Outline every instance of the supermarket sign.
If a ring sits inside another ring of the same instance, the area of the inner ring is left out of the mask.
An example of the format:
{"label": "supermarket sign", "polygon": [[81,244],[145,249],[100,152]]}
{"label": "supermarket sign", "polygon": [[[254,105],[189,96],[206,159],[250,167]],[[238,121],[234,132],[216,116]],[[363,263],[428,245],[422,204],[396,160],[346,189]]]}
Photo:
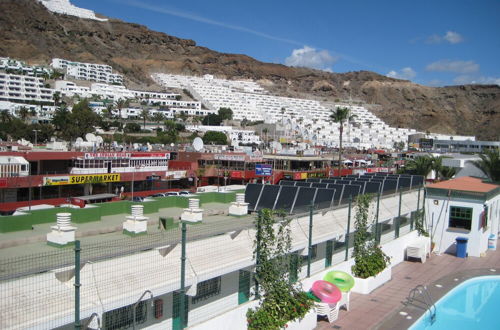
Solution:
{"label": "supermarket sign", "polygon": [[116,182],[120,182],[120,174],[96,174],[92,175],[79,175],[65,176],[61,176],[43,177],[43,185],[46,186],[69,185],[77,184],[96,183]]}

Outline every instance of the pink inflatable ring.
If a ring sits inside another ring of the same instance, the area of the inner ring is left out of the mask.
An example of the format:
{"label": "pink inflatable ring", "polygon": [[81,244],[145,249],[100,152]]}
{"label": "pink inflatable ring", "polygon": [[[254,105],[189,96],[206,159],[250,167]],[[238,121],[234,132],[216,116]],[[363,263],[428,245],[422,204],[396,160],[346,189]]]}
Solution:
{"label": "pink inflatable ring", "polygon": [[311,290],[314,294],[317,297],[324,303],[334,304],[338,302],[341,298],[341,291],[333,284],[329,282],[323,280],[319,280],[314,282]]}

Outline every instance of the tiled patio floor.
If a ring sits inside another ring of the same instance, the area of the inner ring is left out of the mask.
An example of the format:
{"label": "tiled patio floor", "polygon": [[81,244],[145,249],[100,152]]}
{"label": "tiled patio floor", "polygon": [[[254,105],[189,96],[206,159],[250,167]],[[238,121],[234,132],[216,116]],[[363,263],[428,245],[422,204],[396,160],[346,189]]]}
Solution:
{"label": "tiled patio floor", "polygon": [[385,319],[391,316],[391,314],[403,306],[402,303],[406,298],[410,290],[419,284],[428,285],[437,280],[447,275],[470,269],[489,268],[494,268],[498,270],[495,274],[500,275],[500,250],[495,251],[488,251],[485,257],[478,258],[472,257],[465,259],[446,254],[438,256],[434,255],[423,264],[417,261],[404,261],[392,269],[392,280],[374,291],[369,295],[351,294],[350,311],[340,310],[339,319],[331,324],[325,321],[319,321],[316,329],[342,329],[355,330],[374,329]]}

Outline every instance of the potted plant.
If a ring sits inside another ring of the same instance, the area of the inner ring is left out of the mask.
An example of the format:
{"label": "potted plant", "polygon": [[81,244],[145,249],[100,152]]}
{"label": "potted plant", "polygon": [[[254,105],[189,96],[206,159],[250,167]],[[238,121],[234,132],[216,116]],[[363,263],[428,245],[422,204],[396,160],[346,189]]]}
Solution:
{"label": "potted plant", "polygon": [[368,232],[369,225],[368,221],[370,204],[372,199],[372,195],[357,195],[355,205],[356,209],[355,218],[354,247],[353,255],[354,259],[354,264],[351,269],[352,273],[355,278],[355,285],[352,290],[359,293],[367,294],[390,279],[391,277],[390,259],[376,242],[375,236]]}
{"label": "potted plant", "polygon": [[282,213],[264,208],[254,222],[257,229],[253,255],[256,262],[256,293],[259,298],[259,304],[256,308],[247,310],[248,329],[312,329],[316,327],[316,315],[312,309],[313,301],[301,290],[300,283],[293,281],[290,275],[296,273],[299,266],[296,254],[291,253],[291,241],[290,219],[286,219]]}

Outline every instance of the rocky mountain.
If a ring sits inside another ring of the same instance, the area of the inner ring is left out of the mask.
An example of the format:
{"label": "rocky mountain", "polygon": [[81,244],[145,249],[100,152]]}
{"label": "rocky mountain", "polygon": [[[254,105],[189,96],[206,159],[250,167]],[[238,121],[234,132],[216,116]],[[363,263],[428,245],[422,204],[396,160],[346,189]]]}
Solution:
{"label": "rocky mountain", "polygon": [[278,64],[264,63],[244,55],[220,53],[197,45],[194,41],[177,38],[163,33],[150,30],[144,26],[112,19],[106,22],[101,22],[51,13],[35,0],[0,0],[0,55],[25,60],[31,63],[49,63],[51,58],[58,57],[74,60],[109,64],[117,71],[124,74],[128,85],[146,87],[154,85],[149,76],[153,72],[163,72],[198,75],[208,73],[231,79],[256,79],[277,95],[311,97],[321,100],[352,99],[378,105],[369,108],[377,115],[391,125],[441,133],[475,135],[482,139],[498,139],[500,130],[500,85],[476,85],[437,87],[427,87],[407,81],[394,79],[368,71],[341,73],[330,73],[304,68],[293,68]]}

